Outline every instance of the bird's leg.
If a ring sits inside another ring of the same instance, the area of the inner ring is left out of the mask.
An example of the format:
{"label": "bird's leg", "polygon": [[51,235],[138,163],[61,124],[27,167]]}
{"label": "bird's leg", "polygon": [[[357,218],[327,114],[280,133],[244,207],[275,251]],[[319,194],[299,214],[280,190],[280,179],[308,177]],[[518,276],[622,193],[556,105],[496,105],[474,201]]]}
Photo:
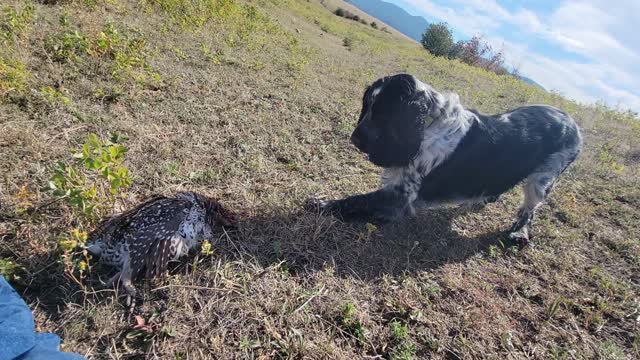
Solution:
{"label": "bird's leg", "polygon": [[112,287],[114,284],[115,283],[120,280],[120,278],[121,272],[118,272],[108,280],[106,281],[108,282],[103,282],[103,286],[106,287]]}
{"label": "bird's leg", "polygon": [[111,287],[118,282],[121,283],[127,295],[126,301],[126,305],[129,307],[129,311],[132,312],[136,304],[137,289],[135,287],[132,282],[132,272],[128,264],[125,264],[122,270],[113,276],[105,283],[105,287]]}
{"label": "bird's leg", "polygon": [[131,275],[130,271],[125,273],[124,270],[117,273],[104,283],[103,283],[105,288],[112,287],[117,283],[120,282],[124,288],[126,293],[127,293],[126,304],[129,308],[130,313],[131,311],[132,313],[137,303],[136,298],[137,290],[133,284],[131,279]]}
{"label": "bird's leg", "polygon": [[125,276],[121,277],[121,282],[127,293],[129,297],[134,297],[137,295],[137,291],[135,287],[134,287],[130,278],[130,276]]}
{"label": "bird's leg", "polygon": [[120,277],[120,281],[124,288],[126,293],[127,293],[126,304],[129,308],[129,312],[133,312],[134,308],[136,307],[137,291],[135,287],[132,282],[132,273],[130,267],[127,265],[125,265],[121,273]]}

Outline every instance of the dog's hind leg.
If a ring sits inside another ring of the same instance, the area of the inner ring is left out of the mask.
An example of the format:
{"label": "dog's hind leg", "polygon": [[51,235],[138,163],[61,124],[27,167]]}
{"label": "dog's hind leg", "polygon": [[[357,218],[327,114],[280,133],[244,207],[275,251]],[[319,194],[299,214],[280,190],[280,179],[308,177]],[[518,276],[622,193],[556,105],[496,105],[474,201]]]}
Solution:
{"label": "dog's hind leg", "polygon": [[527,244],[529,240],[529,228],[535,214],[536,209],[541,205],[549,193],[555,181],[556,177],[548,173],[534,173],[527,178],[524,185],[524,201],[518,212],[516,221],[511,228],[509,237],[517,241],[522,244]]}
{"label": "dog's hind leg", "polygon": [[547,197],[551,191],[557,179],[564,171],[576,158],[579,149],[569,149],[556,153],[550,156],[548,160],[533,173],[527,177],[524,183],[524,201],[518,212],[516,221],[511,228],[509,237],[523,244],[527,244],[529,240],[529,235],[530,225],[537,209]]}

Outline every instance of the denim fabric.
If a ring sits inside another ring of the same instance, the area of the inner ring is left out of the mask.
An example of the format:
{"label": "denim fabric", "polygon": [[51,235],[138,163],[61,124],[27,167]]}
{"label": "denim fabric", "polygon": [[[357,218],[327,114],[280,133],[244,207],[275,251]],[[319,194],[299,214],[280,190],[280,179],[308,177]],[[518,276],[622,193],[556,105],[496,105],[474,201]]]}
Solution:
{"label": "denim fabric", "polygon": [[42,333],[35,333],[35,327],[33,317],[31,311],[26,304],[16,292],[6,281],[1,275],[0,278],[0,360],[10,360],[14,359],[27,360],[79,360],[84,359],[82,356],[70,353],[65,353],[58,351],[60,343],[60,339],[56,334]]}

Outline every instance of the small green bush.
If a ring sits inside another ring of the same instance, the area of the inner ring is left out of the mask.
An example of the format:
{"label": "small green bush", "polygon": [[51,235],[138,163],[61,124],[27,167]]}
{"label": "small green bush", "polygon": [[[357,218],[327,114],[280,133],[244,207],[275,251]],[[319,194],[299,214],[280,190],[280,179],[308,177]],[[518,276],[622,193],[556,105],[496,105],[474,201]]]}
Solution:
{"label": "small green bush", "polygon": [[18,277],[16,274],[19,268],[19,266],[14,262],[9,259],[1,258],[0,259],[0,275],[2,275],[6,280],[10,281],[15,279]]}
{"label": "small green bush", "polygon": [[57,35],[48,37],[45,42],[45,48],[51,55],[54,61],[62,63],[66,63],[79,60],[81,56],[88,54],[90,48],[88,39],[83,35],[79,33],[76,29],[75,31],[67,31]]}
{"label": "small green bush", "polygon": [[123,80],[131,78],[139,82],[145,82],[150,78],[155,81],[159,81],[159,75],[153,71],[146,61],[147,56],[146,43],[145,39],[137,34],[122,33],[111,23],[107,23],[104,30],[99,35],[93,46],[92,52],[97,56],[110,59],[112,64],[111,69],[111,73],[113,77],[119,80]]}
{"label": "small green bush", "polygon": [[63,106],[63,107],[67,106],[71,104],[71,99],[59,90],[50,86],[45,86],[40,89],[40,93],[43,97],[49,106],[54,107]]}
{"label": "small green bush", "polygon": [[430,24],[423,35],[421,42],[424,48],[428,50],[432,54],[436,56],[447,56],[450,52],[453,45],[453,37],[452,32],[447,23],[442,22],[435,24]]}
{"label": "small green bush", "polygon": [[14,92],[21,92],[25,91],[28,78],[28,74],[26,70],[25,66],[22,62],[15,60],[3,59],[0,55],[0,98],[8,95]]}
{"label": "small green bush", "polygon": [[131,182],[128,169],[123,164],[128,149],[119,143],[123,139],[114,134],[109,140],[103,141],[95,134],[89,134],[84,144],[78,149],[72,151],[72,161],[59,161],[52,168],[53,174],[49,180],[46,189],[55,197],[66,202],[84,220],[92,222],[105,211],[106,205],[114,202],[120,191],[130,186]]}
{"label": "small green bush", "polygon": [[353,38],[349,37],[345,37],[343,40],[343,46],[351,50],[353,45]]}
{"label": "small green bush", "polygon": [[417,351],[415,343],[409,338],[409,330],[407,326],[396,320],[390,323],[391,337],[393,341],[392,348],[390,352],[390,359],[407,360],[414,359]]}
{"label": "small green bush", "polygon": [[357,311],[355,306],[351,303],[347,303],[343,309],[339,320],[341,328],[346,332],[350,334],[360,343],[364,343],[365,339],[365,333],[364,328],[360,321],[357,317]]}
{"label": "small green bush", "polygon": [[12,7],[6,7],[2,9],[2,14],[0,18],[0,43],[11,42],[25,32],[29,27],[34,15],[35,9],[33,5],[29,4],[18,10]]}

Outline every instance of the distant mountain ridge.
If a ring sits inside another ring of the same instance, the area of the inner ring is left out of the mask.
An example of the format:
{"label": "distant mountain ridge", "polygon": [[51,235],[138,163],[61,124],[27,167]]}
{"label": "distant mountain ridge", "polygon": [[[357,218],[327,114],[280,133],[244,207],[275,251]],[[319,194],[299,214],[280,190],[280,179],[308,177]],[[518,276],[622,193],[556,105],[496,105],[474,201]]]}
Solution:
{"label": "distant mountain ridge", "polygon": [[[429,23],[424,17],[412,15],[397,5],[381,0],[344,0],[355,6],[366,13],[380,20],[416,41],[420,42],[425,31]],[[544,87],[526,76],[518,75],[517,77],[524,82],[538,87],[547,91]]]}
{"label": "distant mountain ridge", "polygon": [[375,17],[394,28],[402,33],[419,42],[425,30],[429,24],[426,19],[420,16],[415,16],[410,14],[400,7],[394,4],[379,0],[344,0],[352,4],[370,15]]}
{"label": "distant mountain ridge", "polygon": [[546,91],[546,90],[543,86],[531,79],[527,77],[520,75],[516,76],[522,81],[531,85],[537,86],[538,87]]}

